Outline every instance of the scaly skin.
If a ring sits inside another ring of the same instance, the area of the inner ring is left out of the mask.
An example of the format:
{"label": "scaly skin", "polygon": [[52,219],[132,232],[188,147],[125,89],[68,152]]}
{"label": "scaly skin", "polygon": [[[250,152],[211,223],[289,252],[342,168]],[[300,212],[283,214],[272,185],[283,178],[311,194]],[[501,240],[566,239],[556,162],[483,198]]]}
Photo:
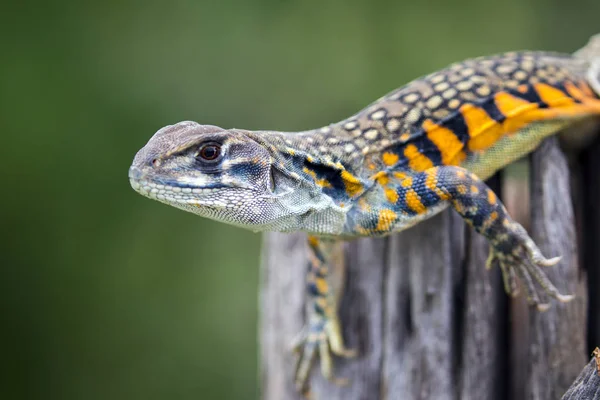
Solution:
{"label": "scaly skin", "polygon": [[482,181],[501,168],[535,149],[544,138],[561,131],[577,136],[582,122],[600,122],[600,39],[597,35],[584,49],[572,55],[537,52],[521,52],[468,60],[414,81],[378,100],[364,110],[345,120],[319,129],[295,133],[226,129],[184,121],[159,130],[137,154],[128,175],[133,188],[146,196],[199,215],[256,231],[306,231],[312,256],[306,285],[312,306],[306,327],[295,346],[300,355],[295,382],[299,391],[308,394],[307,380],[314,355],[320,353],[322,373],[333,381],[333,365],[330,354],[349,357],[355,353],[345,348],[337,315],[335,285],[329,273],[329,258],[336,241],[353,237],[385,235],[403,230],[451,206],[478,232],[487,238],[491,248],[487,266],[498,265],[502,270],[506,292],[515,295],[517,278],[523,282],[530,303],[542,311],[548,307],[545,298],[550,297],[562,302],[570,301],[573,296],[560,294],[539,267],[555,265],[560,258],[546,259],[522,226],[513,220],[497,197]]}

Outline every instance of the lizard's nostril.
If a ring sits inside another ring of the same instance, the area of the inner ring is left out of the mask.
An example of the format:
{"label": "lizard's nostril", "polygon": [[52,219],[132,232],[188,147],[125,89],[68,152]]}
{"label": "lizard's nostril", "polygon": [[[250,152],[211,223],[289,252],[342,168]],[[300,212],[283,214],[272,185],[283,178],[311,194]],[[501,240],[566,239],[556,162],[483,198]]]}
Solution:
{"label": "lizard's nostril", "polygon": [[156,167],[160,166],[160,160],[156,158],[152,160],[151,163],[154,167]]}

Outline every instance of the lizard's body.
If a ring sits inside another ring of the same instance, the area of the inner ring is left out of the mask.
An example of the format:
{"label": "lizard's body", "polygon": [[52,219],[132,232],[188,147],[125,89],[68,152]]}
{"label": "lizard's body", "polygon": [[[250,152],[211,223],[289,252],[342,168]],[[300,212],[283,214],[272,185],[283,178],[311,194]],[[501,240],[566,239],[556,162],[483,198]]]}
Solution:
{"label": "lizard's body", "polygon": [[319,129],[295,133],[227,129],[186,122],[162,128],[138,154],[130,171],[132,186],[144,195],[200,215],[258,231],[304,231],[312,235],[309,244],[313,254],[307,286],[314,306],[299,347],[303,355],[298,369],[297,384],[303,390],[312,358],[316,351],[320,351],[324,373],[331,377],[329,346],[334,354],[349,356],[353,353],[343,347],[335,307],[335,297],[330,290],[327,260],[332,238],[384,235],[406,229],[450,206],[491,243],[490,263],[498,263],[502,269],[507,291],[514,292],[517,276],[525,284],[530,302],[544,309],[534,283],[540,284],[544,293],[561,301],[568,301],[571,297],[560,294],[538,267],[557,263],[558,259],[546,260],[522,227],[511,219],[501,203],[483,181],[501,168],[534,150],[545,137],[568,129],[570,135],[580,134],[583,122],[600,122],[600,37],[574,56],[539,52],[521,52],[468,60],[417,80],[385,96],[350,118]]}

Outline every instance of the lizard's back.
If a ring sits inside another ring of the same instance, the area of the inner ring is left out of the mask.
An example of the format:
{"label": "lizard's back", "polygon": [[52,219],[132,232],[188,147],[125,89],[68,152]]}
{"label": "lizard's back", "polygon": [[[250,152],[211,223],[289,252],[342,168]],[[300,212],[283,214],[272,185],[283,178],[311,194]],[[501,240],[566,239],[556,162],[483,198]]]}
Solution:
{"label": "lizard's back", "polygon": [[572,118],[581,119],[600,114],[600,101],[589,80],[590,60],[572,55],[543,52],[517,52],[468,60],[416,80],[376,101],[360,112],[320,133],[321,140],[328,145],[328,151],[334,151],[347,160],[348,168],[364,179],[382,170],[403,168],[414,171],[422,171],[437,165],[461,165],[485,179],[497,170],[534,149],[544,137],[573,122]]}

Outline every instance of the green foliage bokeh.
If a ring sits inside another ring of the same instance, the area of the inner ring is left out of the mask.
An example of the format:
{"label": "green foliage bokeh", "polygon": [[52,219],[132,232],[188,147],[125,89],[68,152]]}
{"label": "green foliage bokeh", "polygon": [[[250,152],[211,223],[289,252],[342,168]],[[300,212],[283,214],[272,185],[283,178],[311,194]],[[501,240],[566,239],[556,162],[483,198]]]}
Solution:
{"label": "green foliage bokeh", "polygon": [[134,154],[159,127],[182,120],[249,129],[301,130],[320,126],[346,117],[387,92],[416,77],[468,57],[523,48],[573,51],[599,30],[600,3],[596,0],[412,1],[171,1],[120,1],[88,2],[62,0],[4,2],[0,18],[0,115],[2,168],[0,282],[3,375],[0,381],[1,399],[257,399],[257,297],[260,236],[187,214],[138,196],[128,185],[127,170]]}

